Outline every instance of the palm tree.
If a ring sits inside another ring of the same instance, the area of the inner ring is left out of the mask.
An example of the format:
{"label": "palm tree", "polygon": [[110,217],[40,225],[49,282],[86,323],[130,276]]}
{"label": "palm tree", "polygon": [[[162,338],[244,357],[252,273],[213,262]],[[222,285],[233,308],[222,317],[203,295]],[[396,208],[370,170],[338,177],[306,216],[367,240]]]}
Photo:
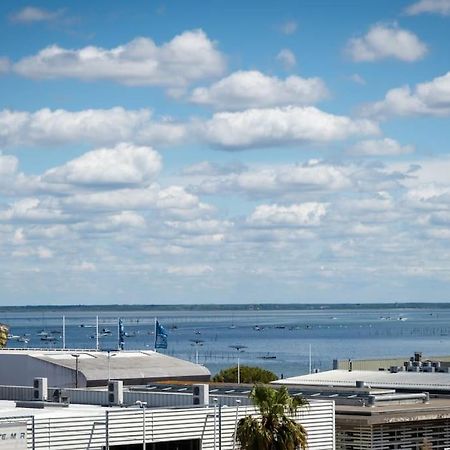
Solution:
{"label": "palm tree", "polygon": [[306,399],[300,396],[291,397],[286,387],[282,387],[278,389],[262,385],[256,385],[251,392],[250,397],[255,405],[259,410],[260,419],[255,418],[250,415],[239,420],[236,431],[236,439],[242,450],[294,450],[298,448],[306,449],[307,445],[307,434],[303,426],[290,417],[295,415],[299,408],[309,405]]}

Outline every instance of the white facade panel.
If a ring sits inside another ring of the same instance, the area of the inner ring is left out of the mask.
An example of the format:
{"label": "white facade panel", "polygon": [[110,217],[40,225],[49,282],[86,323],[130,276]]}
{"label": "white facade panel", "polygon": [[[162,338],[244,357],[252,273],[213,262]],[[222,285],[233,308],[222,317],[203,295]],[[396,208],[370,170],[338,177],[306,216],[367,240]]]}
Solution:
{"label": "white facade panel", "polygon": [[[133,408],[108,408],[105,412],[99,407],[92,407],[80,412],[63,409],[59,411],[47,411],[36,414],[34,422],[35,434],[35,450],[100,450],[105,446],[142,443],[143,433],[143,409]],[[241,406],[236,413],[236,407],[225,406],[220,409],[211,407],[145,409],[146,439],[148,443],[172,441],[186,439],[201,439],[203,450],[213,450],[215,439],[217,446],[220,439],[222,450],[233,450],[233,435],[237,419],[249,414],[257,415],[253,406]],[[301,412],[298,418],[308,432],[308,450],[334,450],[334,404],[330,401],[316,401],[311,403],[308,409]],[[32,450],[32,433],[29,433],[28,449]],[[32,424],[29,419],[29,431]],[[28,409],[26,413],[28,414],[33,411]]]}

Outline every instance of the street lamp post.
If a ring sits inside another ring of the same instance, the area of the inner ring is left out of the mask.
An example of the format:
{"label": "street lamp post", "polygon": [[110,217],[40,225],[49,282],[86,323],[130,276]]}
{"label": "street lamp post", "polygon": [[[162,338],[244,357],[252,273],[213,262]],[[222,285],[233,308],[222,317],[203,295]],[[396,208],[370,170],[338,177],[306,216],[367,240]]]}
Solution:
{"label": "street lamp post", "polygon": [[143,450],[146,450],[146,410],[147,402],[137,400],[136,403],[141,409],[142,407],[143,415],[143,433],[142,431],[143,439]]}
{"label": "street lamp post", "polygon": [[203,345],[203,342],[205,341],[198,339],[193,339],[190,341],[194,344],[192,344],[195,348],[195,360],[196,364],[199,364],[199,352],[198,348]]}
{"label": "street lamp post", "polygon": [[230,346],[232,348],[236,350],[237,352],[237,384],[240,384],[240,360],[239,353],[244,351],[245,348],[247,348],[246,346],[237,344],[238,345],[234,345]]}
{"label": "street lamp post", "polygon": [[78,381],[79,363],[79,359],[80,355],[78,354],[71,354],[71,356],[75,358],[76,373],[75,382],[75,388],[78,388]]}

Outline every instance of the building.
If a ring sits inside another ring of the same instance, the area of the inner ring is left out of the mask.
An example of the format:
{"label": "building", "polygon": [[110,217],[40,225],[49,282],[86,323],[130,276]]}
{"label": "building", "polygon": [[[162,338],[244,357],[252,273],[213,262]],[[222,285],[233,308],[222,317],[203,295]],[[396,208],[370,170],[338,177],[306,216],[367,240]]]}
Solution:
{"label": "building", "polygon": [[423,392],[428,392],[435,395],[446,395],[450,394],[450,373],[434,372],[406,372],[372,371],[354,370],[350,371],[346,370],[333,370],[279,380],[275,383],[293,386],[325,386],[334,388],[339,387],[346,387],[350,388],[355,387],[356,383],[361,383],[372,388],[387,389],[392,389],[398,392],[408,392],[412,393]]}
{"label": "building", "polygon": [[403,372],[347,370],[334,370],[326,372],[294,377],[277,381],[276,384],[285,385],[292,391],[306,393],[317,398],[334,398],[335,404],[336,449],[340,450],[436,449],[444,450],[450,448],[450,374],[435,372]]}
{"label": "building", "polygon": [[413,356],[409,357],[366,359],[351,359],[333,360],[333,369],[344,370],[368,370],[375,371],[379,370],[394,371],[420,371],[431,372],[435,371],[440,372],[448,372],[450,368],[450,356],[423,356],[421,352],[415,352]]}
{"label": "building", "polygon": [[119,379],[130,385],[137,384],[142,385],[150,382],[171,380],[208,381],[210,377],[210,372],[206,367],[187,361],[169,356],[153,351],[119,351],[109,352],[90,350],[50,350],[4,349],[0,352],[0,385],[12,385],[31,386],[35,377],[44,377],[48,379],[49,385],[61,387],[86,387],[106,385],[109,379]]}
{"label": "building", "polygon": [[[234,435],[237,422],[241,417],[257,413],[245,394],[232,392],[228,394],[217,391],[209,393],[206,385],[197,385],[200,391],[200,405],[193,405],[195,393],[192,386],[166,386],[128,387],[114,397],[113,401],[121,404],[104,406],[111,400],[110,394],[116,391],[102,388],[78,389],[64,389],[64,397],[71,402],[52,402],[55,388],[45,389],[45,383],[37,383],[39,387],[0,386],[0,436],[5,436],[5,440],[0,439],[0,450],[20,449],[39,450],[128,450],[142,449],[145,440],[147,450],[231,450],[235,448]],[[333,450],[335,441],[334,426],[334,402],[329,400],[312,400],[309,407],[296,416],[308,432],[308,450]],[[112,387],[120,389],[120,382],[111,382]],[[32,400],[36,395],[49,400]]]}

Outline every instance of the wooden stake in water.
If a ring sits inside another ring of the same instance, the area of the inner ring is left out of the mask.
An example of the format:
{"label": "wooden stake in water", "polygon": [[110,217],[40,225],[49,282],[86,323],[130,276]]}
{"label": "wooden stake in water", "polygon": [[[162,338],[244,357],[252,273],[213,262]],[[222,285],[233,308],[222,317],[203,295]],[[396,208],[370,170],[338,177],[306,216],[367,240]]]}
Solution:
{"label": "wooden stake in water", "polygon": [[312,372],[312,351],[311,344],[309,344],[309,374],[313,373]]}
{"label": "wooden stake in water", "polygon": [[96,319],[96,349],[98,352],[99,348],[99,319],[97,314]]}
{"label": "wooden stake in water", "polygon": [[65,321],[65,317],[63,314],[62,321],[62,348],[65,349],[66,347],[66,338]]}

